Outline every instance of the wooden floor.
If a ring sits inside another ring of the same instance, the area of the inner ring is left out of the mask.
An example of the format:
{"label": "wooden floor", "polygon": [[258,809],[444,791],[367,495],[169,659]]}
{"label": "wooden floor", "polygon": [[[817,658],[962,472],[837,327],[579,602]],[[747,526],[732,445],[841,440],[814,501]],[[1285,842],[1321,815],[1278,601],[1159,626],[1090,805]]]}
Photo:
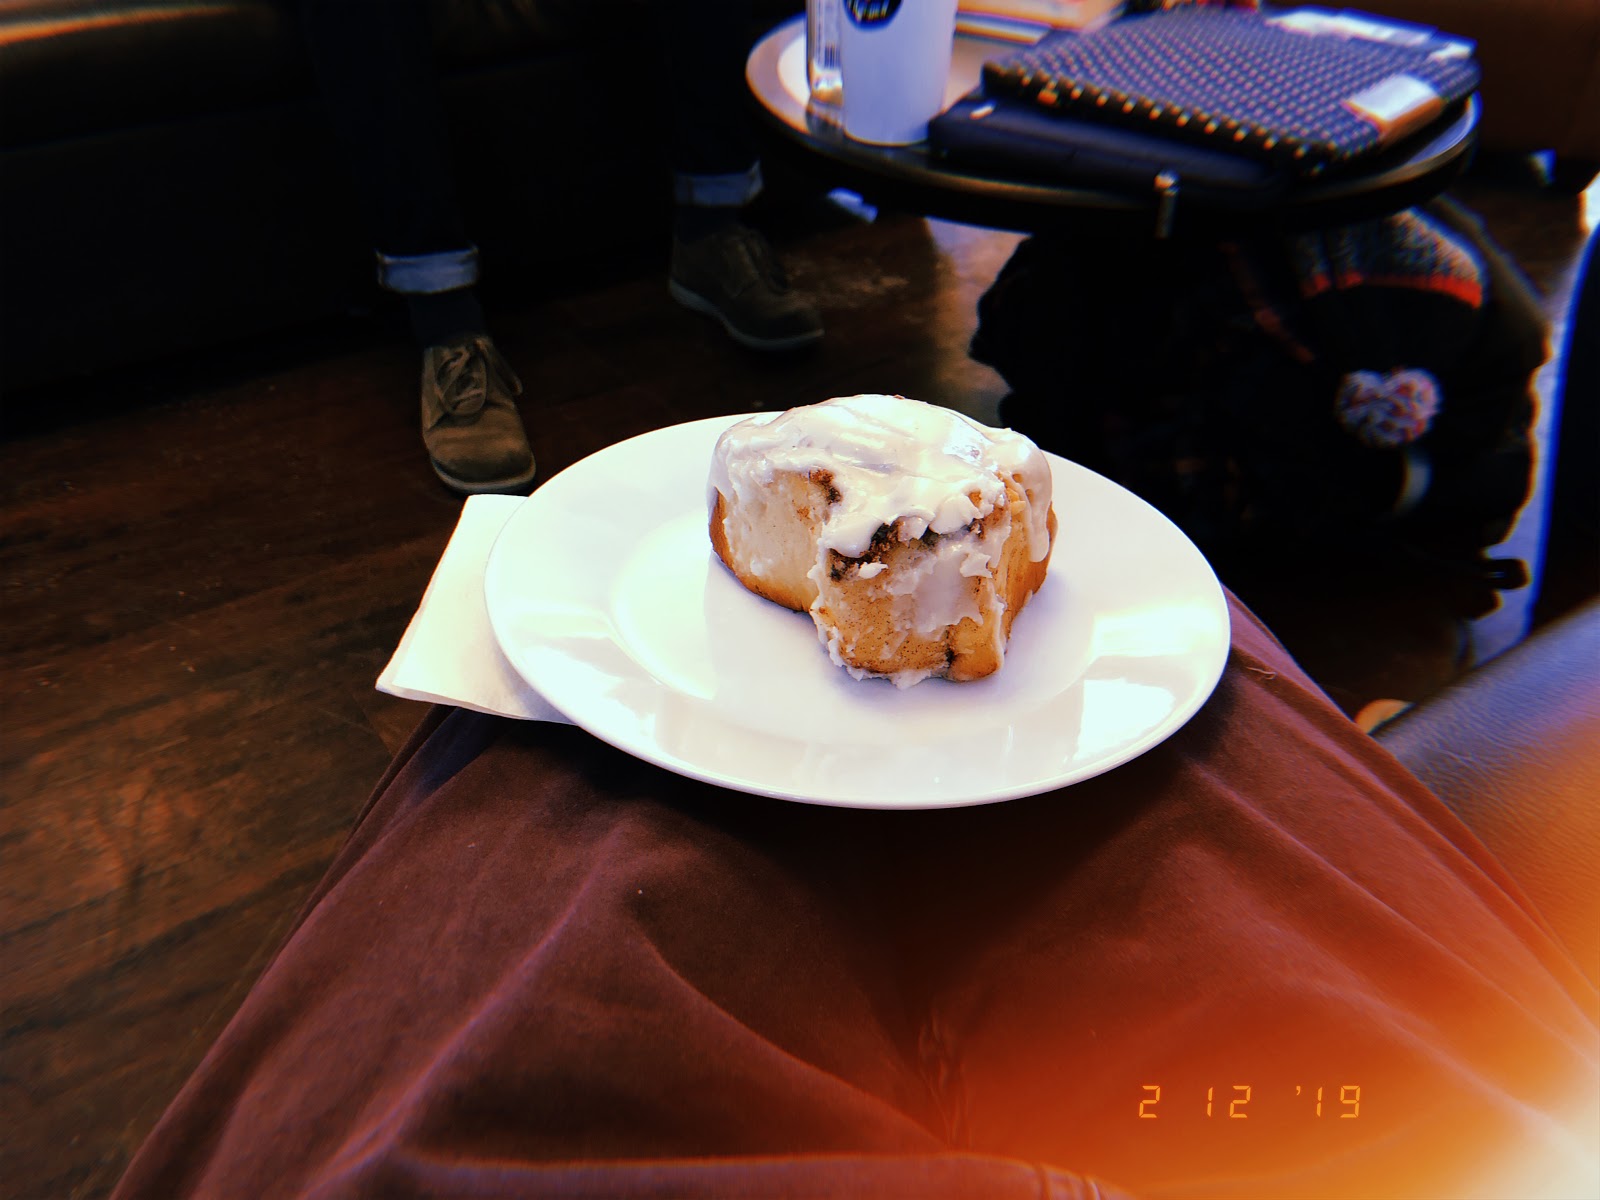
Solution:
{"label": "wooden floor", "polygon": [[[415,431],[416,361],[387,319],[375,319],[6,400],[12,435],[0,445],[0,540],[4,579],[0,750],[0,1193],[17,1198],[101,1197],[236,1006],[421,709],[372,688],[451,531],[460,503],[433,481]],[[525,410],[544,476],[617,439],[673,422],[873,390],[899,391],[992,419],[1004,384],[966,356],[978,297],[1016,244],[1014,236],[899,217],[799,221],[783,240],[797,283],[821,298],[830,331],[820,351],[776,360],[741,351],[666,297],[660,261],[599,287],[526,298],[493,314],[499,341],[527,385]],[[1471,180],[1458,191],[1531,276],[1558,338],[1586,218],[1581,203],[1519,185]],[[1351,662],[1362,657],[1367,619],[1353,613],[1347,627],[1326,630]],[[1511,611],[1491,639],[1515,640],[1522,618]]]}

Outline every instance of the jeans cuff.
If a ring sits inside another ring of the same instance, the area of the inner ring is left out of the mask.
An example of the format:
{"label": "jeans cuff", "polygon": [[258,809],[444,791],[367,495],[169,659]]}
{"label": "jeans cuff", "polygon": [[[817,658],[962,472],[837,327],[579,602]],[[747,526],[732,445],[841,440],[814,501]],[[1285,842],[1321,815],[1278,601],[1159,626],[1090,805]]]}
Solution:
{"label": "jeans cuff", "polygon": [[377,282],[386,290],[404,295],[435,294],[469,287],[477,282],[479,275],[478,250],[475,245],[461,249],[409,256],[392,256],[377,252]]}
{"label": "jeans cuff", "polygon": [[712,175],[677,172],[674,177],[674,198],[680,204],[701,207],[741,207],[753,199],[762,190],[763,182],[759,162],[742,172]]}

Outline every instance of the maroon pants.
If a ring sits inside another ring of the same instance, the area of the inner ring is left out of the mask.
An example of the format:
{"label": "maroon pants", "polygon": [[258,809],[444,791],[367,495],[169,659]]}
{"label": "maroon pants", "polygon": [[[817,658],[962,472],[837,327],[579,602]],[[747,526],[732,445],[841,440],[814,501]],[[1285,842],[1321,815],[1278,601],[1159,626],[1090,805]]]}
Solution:
{"label": "maroon pants", "polygon": [[999,805],[931,812],[868,812],[799,805],[718,790],[635,761],[573,728],[434,710],[396,761],[285,944],[131,1166],[118,1196],[966,1196],[1504,1196],[1557,1190],[1592,1168],[1597,1076],[1596,995],[1486,851],[1429,793],[1327,702],[1258,623],[1235,605],[1233,654],[1217,692],[1197,717],[1165,744],[1112,773],[1057,792]]}

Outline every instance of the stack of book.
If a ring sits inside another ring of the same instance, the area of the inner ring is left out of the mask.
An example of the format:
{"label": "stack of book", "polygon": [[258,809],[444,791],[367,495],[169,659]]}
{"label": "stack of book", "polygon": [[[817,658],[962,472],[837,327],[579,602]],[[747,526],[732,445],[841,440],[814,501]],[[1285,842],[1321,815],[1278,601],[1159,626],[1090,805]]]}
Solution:
{"label": "stack of book", "polygon": [[1088,30],[1101,27],[1121,15],[1125,0],[959,0],[956,24],[958,31],[971,35],[1034,45],[1049,32],[1056,29]]}

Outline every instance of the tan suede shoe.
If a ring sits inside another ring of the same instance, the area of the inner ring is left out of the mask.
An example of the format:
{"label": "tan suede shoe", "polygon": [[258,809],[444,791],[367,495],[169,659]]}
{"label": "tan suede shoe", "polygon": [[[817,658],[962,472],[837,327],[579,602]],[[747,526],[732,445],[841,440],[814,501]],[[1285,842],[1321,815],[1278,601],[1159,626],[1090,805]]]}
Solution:
{"label": "tan suede shoe", "polygon": [[673,240],[669,287],[675,300],[689,308],[715,317],[738,343],[760,350],[790,350],[817,342],[823,335],[823,326],[815,307],[791,289],[773,250],[759,233],[743,225],[690,241]]}
{"label": "tan suede shoe", "polygon": [[430,347],[424,353],[422,380],[422,437],[435,472],[450,488],[465,494],[522,492],[532,482],[537,468],[515,400],[522,385],[488,336],[479,334]]}

